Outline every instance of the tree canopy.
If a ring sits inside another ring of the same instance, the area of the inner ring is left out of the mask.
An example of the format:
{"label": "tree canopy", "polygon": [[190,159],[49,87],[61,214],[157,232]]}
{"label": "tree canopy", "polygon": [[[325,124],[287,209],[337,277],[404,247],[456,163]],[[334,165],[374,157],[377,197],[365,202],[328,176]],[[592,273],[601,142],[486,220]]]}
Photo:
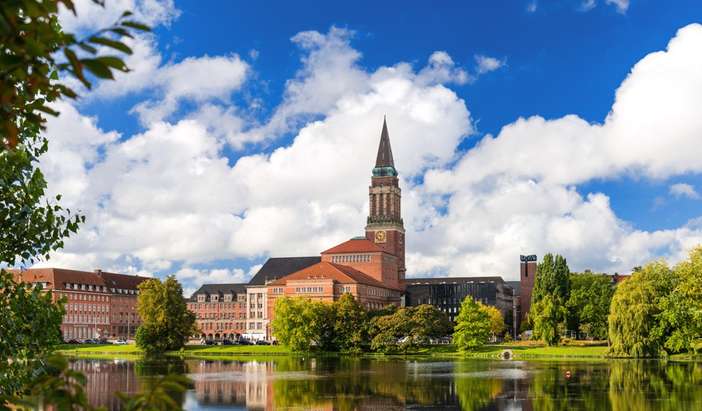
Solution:
{"label": "tree canopy", "polygon": [[148,354],[157,354],[182,348],[191,336],[197,331],[195,325],[195,315],[189,310],[183,297],[183,291],[181,286],[174,276],[168,276],[163,282],[155,278],[144,281],[139,286],[139,294],[137,300],[137,310],[142,322],[136,332],[136,344]]}
{"label": "tree canopy", "polygon": [[473,350],[482,346],[488,342],[492,329],[492,324],[489,311],[483,304],[474,300],[471,296],[467,296],[462,303],[456,320],[456,324],[452,342],[462,351],[468,351]]}
{"label": "tree canopy", "polygon": [[591,338],[605,341],[607,337],[609,308],[615,287],[608,275],[587,272],[570,275],[570,294],[566,304],[568,312],[568,329],[577,331],[587,335]]}
{"label": "tree canopy", "polygon": [[565,330],[567,317],[566,305],[570,292],[570,271],[565,258],[559,255],[553,255],[549,253],[543,257],[542,262],[538,264],[529,317],[530,321],[533,325],[534,337],[543,341],[549,345],[557,344],[560,340],[561,332]]}
{"label": "tree canopy", "polygon": [[674,287],[673,271],[662,261],[656,261],[645,265],[641,270],[636,272],[627,280],[618,285],[613,297],[608,318],[610,345],[610,351],[614,355],[641,357],[649,357],[658,356],[663,348],[668,331],[667,326],[662,320],[663,304],[664,299],[670,294]]}

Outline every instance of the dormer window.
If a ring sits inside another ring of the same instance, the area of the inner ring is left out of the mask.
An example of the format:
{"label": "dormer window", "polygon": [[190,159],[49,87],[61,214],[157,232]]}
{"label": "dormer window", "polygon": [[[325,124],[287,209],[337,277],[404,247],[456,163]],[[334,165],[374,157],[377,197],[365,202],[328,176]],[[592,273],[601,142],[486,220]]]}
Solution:
{"label": "dormer window", "polygon": [[201,302],[205,302],[205,298],[207,297],[203,294],[201,294],[197,296],[198,302],[203,303]]}
{"label": "dormer window", "polygon": [[219,296],[217,295],[212,295],[211,297],[211,301],[214,302],[218,302],[219,298]]}
{"label": "dormer window", "polygon": [[224,301],[227,302],[231,302],[232,300],[232,295],[230,294],[226,294],[224,297]]}

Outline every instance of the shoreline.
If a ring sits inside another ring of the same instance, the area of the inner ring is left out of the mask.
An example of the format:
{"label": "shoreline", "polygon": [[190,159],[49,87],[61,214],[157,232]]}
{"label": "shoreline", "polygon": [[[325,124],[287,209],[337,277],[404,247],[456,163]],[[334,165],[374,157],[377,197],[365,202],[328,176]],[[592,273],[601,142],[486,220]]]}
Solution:
{"label": "shoreline", "polygon": [[[293,352],[281,346],[186,346],[182,351],[170,351],[163,355],[170,357],[177,357],[185,359],[203,359],[216,360],[243,359],[255,357],[314,356],[312,357],[330,356],[387,359],[403,358],[430,359],[476,359],[493,360],[502,359],[501,354],[506,351],[510,351],[511,355],[509,360],[547,360],[602,361],[623,360],[702,361],[702,355],[678,354],[667,357],[650,358],[612,357],[607,355],[608,346],[599,344],[581,345],[566,345],[549,347],[535,344],[501,344],[499,345],[487,345],[473,352],[461,353],[452,345],[424,347],[413,351],[384,354],[380,353],[304,352]],[[55,351],[69,358],[131,360],[137,360],[144,357],[143,352],[133,345],[97,345],[93,346],[75,345],[71,346],[61,345]]]}

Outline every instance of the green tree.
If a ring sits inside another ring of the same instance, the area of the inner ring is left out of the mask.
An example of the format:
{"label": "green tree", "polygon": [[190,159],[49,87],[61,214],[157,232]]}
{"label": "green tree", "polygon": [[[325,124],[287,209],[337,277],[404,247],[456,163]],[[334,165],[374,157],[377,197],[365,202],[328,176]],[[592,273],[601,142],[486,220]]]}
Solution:
{"label": "green tree", "polygon": [[567,312],[559,297],[555,296],[547,295],[530,308],[532,313],[536,313],[533,317],[533,329],[534,337],[541,340],[548,345],[555,345],[560,341],[560,337],[564,324],[563,320]]}
{"label": "green tree", "polygon": [[334,321],[334,344],[340,351],[351,352],[361,352],[363,348],[368,342],[368,314],[365,308],[349,293],[345,293],[334,304],[334,310],[335,314]]}
{"label": "green tree", "polygon": [[428,343],[430,339],[446,336],[451,333],[451,324],[445,313],[430,305],[425,304],[414,307],[405,307],[397,309],[394,313],[373,318],[371,328],[371,349],[383,352],[401,351],[406,352]]}
{"label": "green tree", "polygon": [[529,317],[534,329],[534,336],[550,345],[558,343],[561,330],[565,329],[567,317],[566,303],[570,293],[570,271],[565,258],[559,255],[553,255],[549,253],[543,257],[542,262],[538,264]]}
{"label": "green tree", "polygon": [[698,246],[690,252],[688,259],[679,263],[674,269],[674,288],[670,294],[662,299],[662,321],[671,331],[665,342],[665,348],[673,353],[682,351],[695,352],[695,341],[702,338],[702,247]]}
{"label": "green tree", "polygon": [[490,316],[488,312],[481,303],[475,301],[471,296],[467,296],[462,303],[456,320],[456,324],[453,339],[454,344],[462,351],[471,351],[484,345],[488,342],[491,332],[491,323]]}
{"label": "green tree", "polygon": [[650,357],[658,356],[662,350],[670,331],[669,326],[662,318],[664,301],[673,290],[675,282],[674,274],[663,261],[656,261],[645,265],[628,279],[617,286],[612,301],[608,319],[610,346],[610,353],[619,356]]}
{"label": "green tree", "polygon": [[279,342],[294,351],[309,351],[313,346],[323,350],[334,350],[334,331],[335,323],[333,305],[298,297],[292,298],[284,297],[278,299],[275,304],[275,316],[272,322],[273,334]]}
{"label": "green tree", "polygon": [[191,336],[197,331],[195,325],[195,315],[188,309],[182,294],[182,287],[174,276],[168,276],[163,282],[158,279],[150,279],[141,283],[139,287],[139,294],[137,300],[137,310],[142,322],[136,332],[136,344],[148,354],[157,354],[182,348]]}
{"label": "green tree", "polygon": [[52,294],[30,284],[21,282],[16,282],[10,272],[0,269],[0,404],[19,392],[35,373],[38,363],[52,352],[55,345],[61,342],[60,326],[64,312],[62,303],[56,304],[52,302]]}
{"label": "green tree", "polygon": [[492,338],[496,339],[497,337],[502,335],[505,331],[506,327],[505,323],[504,318],[500,310],[493,306],[487,305],[483,305],[483,309],[487,312],[490,320],[490,330]]}
{"label": "green tree", "polygon": [[568,329],[577,330],[595,339],[606,340],[607,334],[609,309],[614,291],[614,287],[609,276],[601,274],[590,273],[574,274],[570,278],[570,295],[566,304],[568,312]]}

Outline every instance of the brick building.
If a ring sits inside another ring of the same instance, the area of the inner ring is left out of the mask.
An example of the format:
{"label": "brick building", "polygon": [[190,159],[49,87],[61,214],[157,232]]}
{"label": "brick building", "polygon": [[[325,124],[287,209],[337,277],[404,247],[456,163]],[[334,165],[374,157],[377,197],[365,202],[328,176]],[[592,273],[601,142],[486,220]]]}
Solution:
{"label": "brick building", "polygon": [[193,294],[187,303],[188,309],[196,314],[196,323],[201,333],[198,337],[210,340],[237,339],[245,332],[247,316],[247,298],[245,284],[205,284]]}
{"label": "brick building", "polygon": [[41,285],[46,290],[51,290],[54,301],[66,297],[65,314],[61,326],[61,330],[64,340],[76,339],[81,340],[99,338],[133,338],[140,321],[136,309],[136,304],[139,284],[149,278],[106,272],[99,270],[92,272],[54,268],[38,268],[14,272],[21,281]]}
{"label": "brick building", "polygon": [[302,297],[318,300],[332,302],[345,293],[350,293],[362,304],[371,309],[377,309],[389,304],[400,305],[405,272],[405,234],[401,212],[401,193],[398,176],[394,163],[387,125],[384,120],[374,169],[372,169],[371,184],[369,188],[369,214],[364,237],[355,237],[322,252],[320,262],[292,273],[267,284],[267,306],[269,319],[274,318],[274,307],[276,299],[283,296],[294,297]]}

